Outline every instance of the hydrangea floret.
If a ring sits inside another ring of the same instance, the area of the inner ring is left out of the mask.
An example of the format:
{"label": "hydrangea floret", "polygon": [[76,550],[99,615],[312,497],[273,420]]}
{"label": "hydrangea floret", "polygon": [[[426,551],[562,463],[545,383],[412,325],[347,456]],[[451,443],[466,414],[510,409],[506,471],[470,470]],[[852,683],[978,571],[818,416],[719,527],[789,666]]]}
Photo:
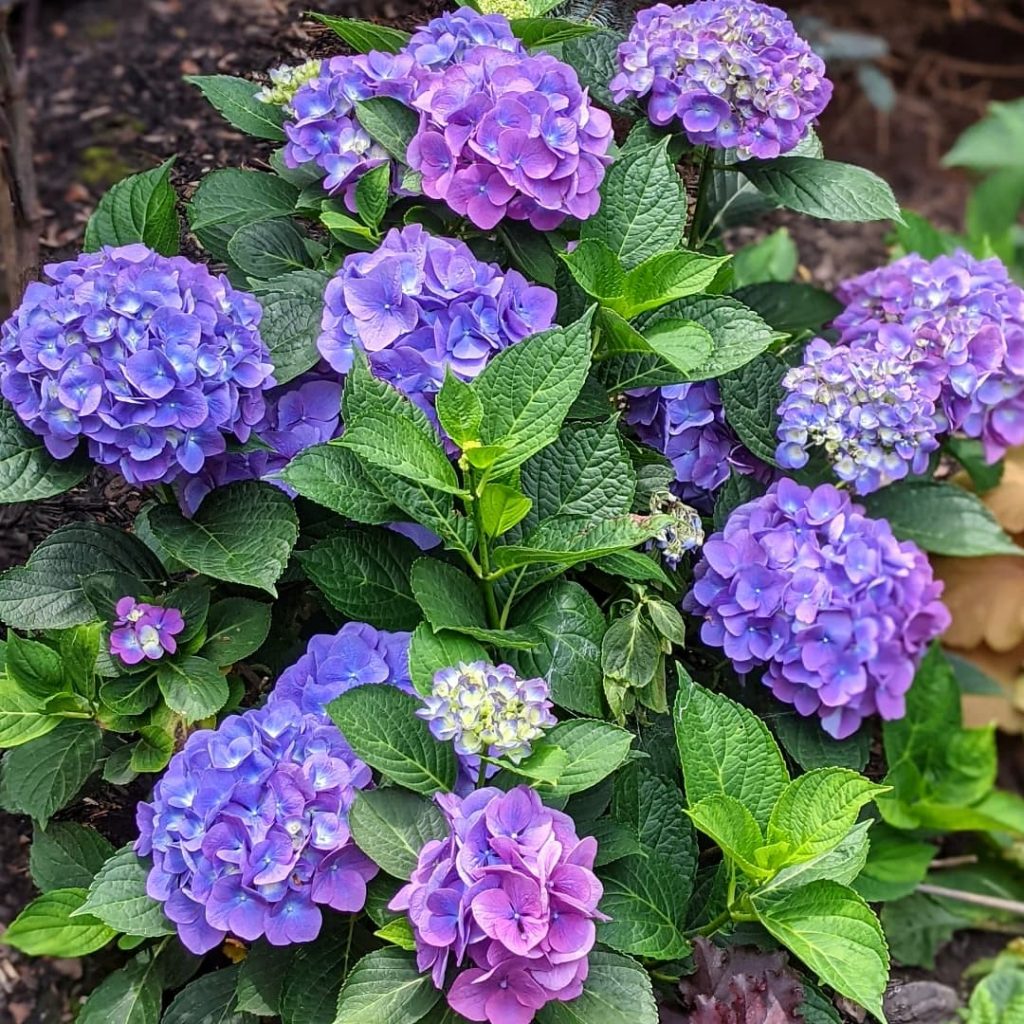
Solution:
{"label": "hydrangea floret", "polygon": [[485,45],[468,50],[460,62],[423,77],[412,105],[422,113],[420,127],[407,152],[410,165],[421,173],[423,190],[430,198],[439,199],[480,228],[490,230],[506,217],[529,221],[537,230],[553,230],[569,215],[582,220],[594,215],[600,204],[599,187],[610,159],[608,152],[613,137],[610,115],[592,105],[573,68],[544,53],[528,57]]}
{"label": "hydrangea floret", "polygon": [[942,591],[923,552],[912,542],[898,542],[886,520],[871,518],[843,492],[828,483],[812,489],[783,478],[763,496],[732,511],[724,529],[706,541],[684,609],[702,617],[701,638],[706,645],[721,648],[741,675],[764,667],[763,681],[780,700],[793,705],[802,716],[818,715],[826,732],[839,739],[853,734],[865,718],[876,713],[889,720],[905,715],[905,696],[926,646],[950,624],[949,613],[939,599]]}
{"label": "hydrangea floret", "polygon": [[1012,281],[1004,264],[996,258],[980,260],[961,250],[929,261],[915,253],[843,283],[836,294],[846,307],[833,323],[841,342],[853,348],[866,347],[883,352],[906,353],[906,359],[939,376],[942,382],[941,406],[950,430],[981,440],[988,460],[995,463],[1010,447],[1024,443],[1024,289]]}
{"label": "hydrangea floret", "polygon": [[627,40],[618,49],[619,74],[609,84],[617,103],[633,97],[645,100],[648,116],[655,125],[666,126],[678,120],[691,143],[735,151],[739,159],[771,159],[794,149],[831,99],[832,85],[825,75],[825,66],[781,9],[748,0],[704,0],[681,6],[656,5],[640,12]]}
{"label": "hydrangea floret", "polygon": [[506,12],[479,13],[468,7],[461,7],[453,12],[445,12],[416,31],[403,49],[404,53],[411,55],[419,67],[437,71],[462,61],[468,52],[478,46],[487,46],[523,57],[529,54],[514,34],[508,19],[515,16]]}
{"label": "hydrangea floret", "polygon": [[588,955],[596,939],[595,921],[607,919],[596,909],[604,891],[593,871],[598,842],[590,836],[581,840],[569,815],[544,806],[534,790],[521,785],[506,793],[494,788],[483,788],[463,798],[449,794],[435,797],[448,823],[448,836],[424,845],[410,881],[391,902],[389,909],[408,912],[417,944],[418,969],[431,972],[435,986],[442,988],[450,965],[460,969],[447,994],[449,1006],[468,1020],[496,1024],[528,1024],[542,1007],[552,1000],[569,1001],[579,996],[588,973]]}
{"label": "hydrangea floret", "polygon": [[348,622],[335,634],[318,634],[311,638],[303,655],[281,674],[268,699],[268,707],[280,704],[297,705],[304,714],[326,716],[326,705],[343,693],[358,686],[370,684],[390,684],[411,695],[416,694],[410,678],[409,661],[410,633],[383,631],[363,622]]}
{"label": "hydrangea floret", "polygon": [[674,521],[668,526],[648,545],[649,549],[657,548],[661,554],[661,558],[670,569],[676,570],[684,555],[699,548],[704,539],[704,531],[701,517],[697,510],[685,503],[675,495],[667,492],[651,494],[650,509],[654,515],[670,515]]}
{"label": "hydrangea floret", "polygon": [[273,946],[312,941],[321,931],[323,906],[339,912],[359,912],[366,902],[366,885],[379,870],[352,842],[347,817],[357,791],[371,785],[371,770],[353,754],[337,728],[316,715],[304,715],[296,704],[281,700],[272,706],[227,717],[217,729],[193,732],[155,787],[151,801],[139,804],[137,853],[154,858],[145,886],[150,897],[159,901],[187,949],[201,955],[230,935],[249,943],[264,936]]}
{"label": "hydrangea floret", "polygon": [[478,260],[462,241],[430,235],[419,224],[391,230],[377,251],[348,255],[326,288],[319,352],[339,374],[350,371],[356,349],[364,353],[374,374],[420,402],[440,389],[447,367],[460,379],[469,380],[480,374],[493,354],[552,325],[558,298],[550,289],[530,284],[520,273]]}
{"label": "hydrangea floret", "polygon": [[180,610],[138,601],[130,596],[124,596],[117,601],[115,608],[116,617],[109,641],[109,652],[127,665],[135,665],[145,660],[159,660],[165,654],[175,654],[177,650],[176,636],[184,631],[185,623]]}
{"label": "hydrangea floret", "polygon": [[322,69],[322,61],[318,59],[310,59],[298,65],[282,65],[272,69],[268,73],[270,83],[259,90],[254,97],[261,102],[282,107],[289,113],[294,113],[291,107],[292,100],[299,89],[318,78]]}
{"label": "hydrangea floret", "polygon": [[89,253],[44,268],[52,283],[30,283],[21,304],[0,330],[0,392],[56,459],[70,456],[84,437],[92,460],[116,468],[132,485],[171,482],[183,473],[200,473],[207,459],[226,450],[228,435],[244,443],[265,412],[263,390],[274,385],[268,351],[257,330],[263,310],[253,295],[234,289],[224,276],[213,276],[205,266],[180,257],[164,257],[138,243]]}
{"label": "hydrangea floret", "polygon": [[852,485],[856,494],[868,494],[912,474],[922,474],[927,470],[931,453],[937,450],[946,419],[936,407],[941,393],[941,375],[931,366],[915,366],[903,348],[882,352],[880,341],[875,348],[833,346],[823,339],[815,339],[804,348],[802,365],[788,370],[781,382],[787,393],[779,408],[777,463],[785,469],[800,469],[808,463],[810,448],[821,447],[840,479]]}

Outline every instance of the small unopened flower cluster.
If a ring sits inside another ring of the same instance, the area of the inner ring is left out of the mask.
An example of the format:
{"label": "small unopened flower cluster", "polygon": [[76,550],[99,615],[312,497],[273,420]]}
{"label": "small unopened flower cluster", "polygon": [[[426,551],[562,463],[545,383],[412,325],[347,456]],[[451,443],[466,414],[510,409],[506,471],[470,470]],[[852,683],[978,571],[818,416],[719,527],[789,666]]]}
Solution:
{"label": "small unopened flower cluster", "polygon": [[303,655],[282,673],[268,699],[268,706],[282,704],[298,706],[303,713],[326,716],[326,705],[343,693],[358,686],[370,684],[390,684],[409,694],[415,694],[410,678],[409,661],[410,633],[379,630],[366,623],[348,622],[335,634],[318,634],[311,638]]}
{"label": "small unopened flower cluster", "polygon": [[280,106],[288,113],[294,113],[291,107],[292,100],[299,89],[318,78],[321,72],[322,62],[318,59],[310,59],[299,65],[292,66],[282,65],[269,71],[270,84],[260,89],[255,95],[255,99],[266,104]]}
{"label": "small unopened flower cluster", "polygon": [[628,38],[618,49],[619,74],[609,84],[617,103],[630,97],[647,98],[647,114],[656,125],[667,125],[678,118],[691,143],[736,150],[739,159],[770,159],[794,149],[830,100],[833,86],[825,76],[825,66],[780,9],[748,0],[702,0],[681,7],[659,4],[640,12]]}
{"label": "small unopened flower cluster", "polygon": [[233,289],[227,279],[181,257],[164,257],[138,243],[89,253],[44,268],[53,283],[30,283],[21,304],[0,330],[0,391],[26,425],[40,436],[55,458],[69,457],[84,437],[92,460],[116,468],[133,485],[172,481],[180,475],[199,473],[207,459],[226,450],[226,434],[244,443],[265,412],[263,390],[274,385],[269,353],[257,330],[263,310],[252,295]]}
{"label": "small unopened flower cluster", "polygon": [[671,516],[673,520],[672,524],[664,529],[648,546],[660,549],[663,561],[674,571],[685,554],[696,549],[704,542],[704,532],[701,517],[697,511],[674,495],[669,493],[659,493],[651,496],[650,509],[653,514],[666,514]]}
{"label": "small unopened flower cluster", "polygon": [[818,714],[826,731],[837,739],[851,735],[870,714],[893,720],[905,715],[905,696],[926,646],[948,626],[951,618],[939,599],[942,591],[924,554],[911,542],[897,542],[887,521],[871,518],[844,493],[827,483],[812,490],[783,478],[762,497],[735,509],[723,530],[704,542],[693,589],[684,600],[684,609],[704,617],[700,636],[706,645],[722,648],[741,675],[764,665],[763,683],[803,715]]}
{"label": "small unopened flower cluster", "polygon": [[273,706],[226,718],[217,729],[193,732],[155,787],[152,802],[139,804],[137,818],[140,834],[134,849],[142,856],[152,854],[153,864],[147,879],[147,894],[161,903],[185,947],[200,955],[231,935],[248,942],[264,937],[274,946],[313,940],[322,925],[321,905],[342,912],[359,912],[365,904],[367,883],[379,870],[352,842],[347,817],[357,791],[371,784],[370,769],[355,757],[337,728],[315,715],[303,715],[297,705],[282,700]]}
{"label": "small unopened flower cluster", "polygon": [[539,1009],[552,1000],[569,1001],[579,996],[588,973],[588,956],[596,937],[595,921],[607,919],[596,909],[604,890],[592,870],[598,846],[592,836],[580,840],[571,817],[543,805],[535,791],[521,785],[507,793],[494,788],[481,789],[464,798],[446,794],[436,798],[449,824],[448,836],[425,844],[411,879],[390,904],[392,910],[408,911],[416,939],[419,971],[431,971],[435,986],[442,988],[450,963],[460,968],[468,962],[475,965],[459,971],[446,997],[453,1011],[472,1021],[529,1024]]}
{"label": "small unopened flower cluster", "polygon": [[717,381],[709,381],[635,390],[628,393],[627,423],[634,427],[641,441],[663,454],[672,462],[679,496],[707,513],[713,505],[713,495],[727,480],[732,470],[767,480],[771,471],[746,449],[727,422]]}
{"label": "small unopened flower cluster", "polygon": [[176,636],[184,630],[185,624],[179,609],[140,602],[129,595],[118,599],[115,607],[116,617],[110,636],[110,653],[128,665],[136,665],[145,659],[158,661],[165,653],[174,655],[177,650]]}
{"label": "small unopened flower cluster", "polygon": [[516,764],[531,753],[531,742],[541,737],[546,729],[555,725],[547,682],[543,678],[521,679],[510,665],[496,666],[480,661],[467,664],[463,662],[435,673],[430,696],[423,697],[424,707],[415,713],[428,722],[432,733],[443,742],[452,741],[458,755],[473,757],[478,764],[480,755],[496,758],[507,758]]}
{"label": "small unopened flower cluster", "polygon": [[936,368],[914,366],[905,351],[882,352],[880,341],[875,349],[832,344],[816,338],[804,348],[803,364],[788,371],[782,381],[787,394],[779,409],[777,461],[783,468],[798,469],[807,464],[809,447],[822,447],[839,479],[852,484],[856,494],[868,494],[908,475],[926,472],[930,454],[939,447],[938,435],[944,430],[945,419],[937,407],[942,383]]}
{"label": "small unopened flower cluster", "polygon": [[320,353],[339,374],[349,372],[355,349],[366,353],[372,372],[411,397],[431,395],[440,389],[447,366],[464,381],[477,377],[493,354],[551,326],[558,301],[552,290],[530,284],[520,273],[479,261],[462,241],[429,235],[419,224],[391,230],[376,252],[350,254],[327,286],[319,347]]}
{"label": "small unopened flower cluster", "polygon": [[442,200],[478,227],[489,230],[506,217],[528,221],[539,231],[555,228],[569,215],[583,220],[596,213],[613,133],[609,114],[592,105],[574,70],[548,54],[525,56],[486,46],[468,50],[460,62],[423,78],[413,104],[424,116],[407,154],[411,166],[422,173],[422,188],[429,197]]}

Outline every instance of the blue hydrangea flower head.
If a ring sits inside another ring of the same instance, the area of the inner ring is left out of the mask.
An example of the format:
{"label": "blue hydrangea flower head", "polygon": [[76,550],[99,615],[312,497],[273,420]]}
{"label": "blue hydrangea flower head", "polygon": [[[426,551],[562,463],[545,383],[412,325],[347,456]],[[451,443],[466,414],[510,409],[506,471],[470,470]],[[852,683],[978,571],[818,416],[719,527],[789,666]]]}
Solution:
{"label": "blue hydrangea flower head", "polygon": [[763,681],[780,700],[793,705],[802,716],[818,715],[827,733],[843,739],[857,730],[864,718],[877,713],[889,720],[905,715],[905,696],[928,644],[948,627],[951,617],[940,600],[943,585],[935,580],[926,556],[911,542],[897,542],[887,521],[870,517],[843,492],[827,484],[811,489],[782,478],[765,495],[732,511],[723,530],[706,540],[683,609],[702,617],[701,638],[705,644],[722,649],[740,675],[763,669]]}
{"label": "blue hydrangea flower head", "polygon": [[116,468],[132,484],[166,483],[201,471],[207,459],[225,451],[229,435],[244,443],[265,411],[263,391],[273,385],[272,365],[258,329],[263,309],[252,295],[234,289],[227,280],[182,257],[164,257],[138,243],[89,253],[44,269],[51,282],[30,284],[20,305],[0,329],[0,391],[26,425],[40,436],[55,458],[71,456],[83,438],[93,461]]}
{"label": "blue hydrangea flower head", "polygon": [[633,97],[645,100],[649,119],[660,127],[678,121],[692,143],[735,150],[739,159],[770,159],[793,150],[830,100],[833,86],[825,76],[825,64],[798,34],[783,10],[751,0],[701,0],[675,7],[661,3],[640,12],[627,40],[618,49],[619,72],[609,85],[617,102]]}
{"label": "blue hydrangea flower head", "polygon": [[462,62],[468,51],[478,46],[488,46],[522,57],[529,55],[513,32],[507,18],[500,14],[482,14],[468,7],[461,7],[453,12],[446,12],[415,32],[402,51],[413,57],[418,66],[434,71]]}
{"label": "blue hydrangea flower head", "polygon": [[318,715],[303,715],[297,705],[282,700],[271,706],[226,718],[217,729],[192,733],[155,787],[151,801],[139,804],[137,853],[154,858],[147,880],[147,894],[162,903],[182,942],[192,953],[203,954],[231,935],[249,943],[264,936],[273,946],[312,941],[320,933],[323,906],[339,912],[359,912],[365,904],[367,884],[379,870],[352,842],[347,817],[357,791],[372,784],[370,768],[356,758],[338,730]]}
{"label": "blue hydrangea flower head", "polygon": [[913,364],[902,351],[885,353],[878,348],[832,346],[822,339],[815,339],[805,347],[801,366],[790,369],[782,380],[786,395],[779,409],[778,445],[776,457],[781,467],[796,470],[807,464],[810,448],[821,447],[839,478],[852,485],[856,494],[868,494],[912,474],[922,474],[927,470],[930,454],[939,448],[938,435],[945,430],[945,418],[937,407],[942,386],[940,376],[933,367]]}
{"label": "blue hydrangea flower head", "polygon": [[409,660],[410,633],[378,630],[365,623],[351,622],[345,624],[335,635],[321,634],[311,637],[305,653],[296,662],[282,673],[268,699],[268,707],[283,703],[297,705],[304,714],[326,715],[326,705],[343,693],[358,686],[370,684],[391,684],[412,695],[416,693],[410,679]]}

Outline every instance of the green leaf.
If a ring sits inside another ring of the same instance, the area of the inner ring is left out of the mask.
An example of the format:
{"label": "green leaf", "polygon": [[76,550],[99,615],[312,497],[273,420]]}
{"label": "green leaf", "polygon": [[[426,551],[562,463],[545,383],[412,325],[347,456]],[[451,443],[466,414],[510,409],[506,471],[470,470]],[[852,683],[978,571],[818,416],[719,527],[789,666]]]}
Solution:
{"label": "green leaf", "polygon": [[686,221],[686,201],[685,190],[668,154],[668,138],[659,143],[632,150],[627,147],[607,172],[601,187],[601,204],[597,213],[582,223],[581,242],[591,239],[603,242],[627,269],[632,269],[649,257],[678,247]]}
{"label": "green leaf", "polygon": [[426,722],[414,715],[420,703],[417,699],[393,687],[379,686],[361,686],[348,691],[329,704],[328,712],[358,756],[399,785],[416,792],[430,794],[439,790],[450,791],[456,782],[457,764],[452,745],[435,740]]}
{"label": "green leaf", "polygon": [[80,888],[61,888],[45,893],[28,904],[0,936],[0,941],[31,955],[44,955],[62,957],[80,957],[95,951],[107,944],[117,932],[91,916],[72,917],[73,913],[82,907],[86,896],[85,890]]}
{"label": "green leaf", "polygon": [[773,807],[790,780],[781,753],[764,723],[747,709],[724,696],[705,689],[691,680],[685,670],[678,666],[679,688],[674,709],[674,722],[688,800],[692,805],[713,794],[722,794],[736,799],[745,805],[759,825],[766,827]]}
{"label": "green leaf", "polygon": [[71,822],[53,822],[46,830],[34,828],[29,863],[33,883],[44,893],[63,888],[88,889],[95,875],[114,852],[113,846],[95,829]]}
{"label": "green leaf", "polygon": [[533,505],[533,501],[514,488],[501,484],[489,484],[479,499],[483,530],[488,536],[495,537],[503,535],[513,528],[527,516]]}
{"label": "green leaf", "polygon": [[733,288],[738,289],[748,285],[767,282],[790,282],[796,273],[799,260],[798,250],[788,229],[783,226],[761,239],[745,246],[734,254],[732,265],[733,273]]}
{"label": "green leaf", "polygon": [[316,345],[321,329],[321,321],[324,305],[324,292],[327,281],[326,275],[316,270],[300,269],[258,284],[253,290],[263,309],[263,316],[260,322],[260,334],[268,346],[274,368],[274,376],[278,386],[287,383],[313,367],[320,358]]}
{"label": "green leaf", "polygon": [[409,577],[413,562],[419,555],[419,549],[409,541],[390,531],[373,531],[365,529],[351,529],[319,543],[298,556],[309,578],[324,594],[334,607],[350,619],[369,622],[379,628],[394,630],[410,630],[422,619],[422,613],[412,594]]}
{"label": "green leaf", "polygon": [[267,603],[246,598],[226,598],[211,605],[206,625],[207,630],[205,643],[200,651],[201,658],[210,660],[216,666],[227,666],[243,660],[259,650],[268,636],[271,622],[271,607]]}
{"label": "green leaf", "polygon": [[859,896],[849,888],[827,880],[818,880],[795,890],[765,895],[752,894],[751,901],[759,920],[770,933],[816,973],[820,981],[861,1005],[881,1020],[885,1019],[881,999],[888,980],[889,958],[881,927],[875,915]]}
{"label": "green leaf", "polygon": [[748,285],[734,291],[734,297],[756,312],[764,321],[777,331],[789,334],[797,334],[806,331],[818,332],[823,326],[831,322],[844,308],[832,294],[814,286],[800,283],[778,282]]}
{"label": "green leaf", "polygon": [[282,986],[280,1002],[280,1013],[283,1024],[334,1024],[338,995],[344,980],[357,958],[369,949],[369,935],[356,926],[354,917],[340,918],[336,915],[330,915],[325,922],[325,927],[315,943],[297,946],[294,960]]}
{"label": "green leaf", "polygon": [[945,166],[964,166],[983,171],[991,171],[1003,168],[1019,168],[1024,150],[1024,98],[1008,102],[993,102],[989,104],[988,116],[966,130],[943,160]]}
{"label": "green leaf", "polygon": [[826,734],[814,717],[805,717],[795,712],[782,710],[783,705],[773,705],[769,719],[777,738],[788,755],[806,771],[831,766],[843,767],[856,771],[863,771],[869,761],[871,746],[871,735],[862,729],[845,740],[836,740]]}
{"label": "green leaf", "polygon": [[353,49],[358,53],[367,53],[374,51],[389,53],[399,53],[411,38],[408,33],[392,28],[361,20],[337,17],[319,13],[310,13],[310,17],[331,29]]}
{"label": "green leaf", "polygon": [[533,508],[526,524],[532,526],[540,520],[560,515],[585,516],[603,520],[631,510],[636,490],[636,473],[626,452],[615,419],[595,426],[567,425],[552,444],[526,462],[522,468],[521,483],[524,493],[533,500]]}
{"label": "green leaf", "polygon": [[[762,892],[796,888],[820,879],[825,879],[856,888],[854,882],[865,865],[871,841],[868,834],[874,824],[870,819],[858,823],[835,847],[807,860],[784,867],[760,888]],[[780,855],[773,849],[760,858],[777,864]]]}
{"label": "green leaf", "polygon": [[417,950],[417,941],[408,917],[401,917],[393,920],[375,932],[375,936],[390,945],[394,945],[404,950],[413,951]]}
{"label": "green leaf", "polygon": [[282,478],[302,496],[354,521],[371,525],[378,525],[393,522],[400,518],[401,512],[382,488],[380,480],[366,467],[355,453],[336,444],[326,443],[308,448],[291,461],[282,473]]}
{"label": "green leaf", "polygon": [[557,437],[565,417],[584,384],[590,364],[590,333],[593,310],[567,327],[557,327],[531,337],[498,353],[476,380],[474,388],[484,410],[480,440],[486,445],[496,445],[506,449],[495,461],[491,472],[496,476],[504,475],[553,442]]}
{"label": "green leaf", "polygon": [[91,523],[83,523],[62,527],[53,533],[34,550],[26,565],[10,569],[0,577],[0,618],[9,627],[19,629],[63,629],[95,620],[96,614],[82,589],[82,579],[102,571],[122,572],[142,580],[162,580],[165,574],[157,559],[141,541],[115,528]]}
{"label": "green leaf", "polygon": [[130,844],[121,848],[102,866],[89,887],[88,897],[74,914],[89,914],[102,921],[116,931],[140,937],[156,937],[174,932],[174,927],[164,915],[162,905],[146,894],[146,882],[150,866],[140,858]]}
{"label": "green leaf", "polygon": [[546,734],[546,741],[551,745],[559,747],[565,751],[568,761],[557,783],[553,786],[541,785],[538,789],[542,796],[556,800],[589,789],[618,769],[624,762],[630,751],[633,737],[628,731],[607,723],[589,719],[572,719],[558,724]]}
{"label": "green leaf", "polygon": [[581,85],[588,90],[591,98],[601,106],[610,111],[621,113],[625,108],[615,103],[608,86],[613,77],[618,73],[617,50],[624,37],[618,32],[597,30],[587,35],[566,40],[563,45],[562,60],[577,71]]}
{"label": "green leaf", "polygon": [[992,514],[976,495],[950,483],[926,480],[911,480],[898,483],[868,496],[863,502],[871,516],[888,520],[898,539],[913,541],[928,552],[955,557],[974,557],[998,554],[1020,556],[1024,553],[1005,532]]}
{"label": "green leaf", "polygon": [[102,749],[102,735],[93,721],[65,721],[46,735],[9,751],[0,764],[0,803],[9,810],[29,815],[44,827],[55,812],[68,804],[96,768]]}
{"label": "green leaf", "polygon": [[160,1018],[161,996],[161,974],[160,959],[147,949],[124,968],[108,976],[88,997],[77,1018],[77,1024],[157,1024]]}
{"label": "green leaf", "polygon": [[176,660],[161,659],[156,668],[157,681],[162,695],[168,707],[182,716],[187,724],[210,717],[224,707],[229,697],[228,683],[222,671],[212,662],[203,657],[187,656]]}
{"label": "green leaf", "polygon": [[385,789],[360,791],[349,813],[349,823],[356,845],[385,871],[399,879],[408,880],[416,866],[420,851],[428,840],[443,838],[446,833],[446,824],[440,811],[433,803],[414,793],[392,787]]}
{"label": "green leaf", "polygon": [[500,760],[496,762],[504,771],[518,776],[549,785],[556,785],[568,763],[568,755],[560,748],[550,744],[542,738],[533,744],[531,754],[519,762]]}
{"label": "green leaf", "polygon": [[852,885],[863,898],[870,902],[888,902],[909,896],[925,878],[929,867],[937,852],[935,845],[909,836],[884,824],[877,824],[872,828],[870,848],[865,865]]}
{"label": "green leaf", "polygon": [[274,141],[285,141],[285,135],[282,127],[285,115],[282,108],[272,104],[266,104],[254,98],[260,88],[256,84],[240,78],[223,75],[207,76],[185,76],[185,81],[199,88],[205,97],[231,125],[243,132],[254,137]]}
{"label": "green leaf", "polygon": [[47,645],[24,638],[12,631],[8,633],[6,649],[6,672],[20,689],[30,696],[43,701],[57,694],[65,692],[63,663],[59,654]]}
{"label": "green leaf", "polygon": [[510,23],[513,32],[527,48],[545,47],[596,31],[596,26],[562,19],[538,17],[511,18]]}
{"label": "green leaf", "polygon": [[163,1015],[160,1024],[248,1024],[254,1020],[251,1015],[234,1009],[235,995],[238,982],[239,968],[235,965],[206,974],[192,981],[179,992]]}
{"label": "green leaf", "polygon": [[859,222],[890,219],[899,222],[900,210],[889,185],[872,172],[857,166],[803,156],[788,156],[766,161],[747,161],[737,165],[740,172],[767,198],[789,209],[822,219]]}
{"label": "green leaf", "polygon": [[287,975],[291,972],[296,950],[302,946],[275,947],[264,941],[252,944],[240,966],[236,991],[235,1010],[257,1015],[276,1017],[280,1015],[281,992]]}
{"label": "green leaf", "polygon": [[139,738],[134,745],[130,756],[129,767],[134,773],[154,773],[162,771],[170,761],[175,749],[175,736],[161,725],[144,726],[139,729]]}
{"label": "green leaf", "polygon": [[176,209],[176,195],[168,180],[175,158],[171,158],[154,169],[127,177],[113,185],[102,198],[87,224],[83,246],[86,252],[97,251],[105,245],[119,246],[140,242],[164,256],[176,256],[180,250],[180,224]]}
{"label": "green leaf", "polygon": [[744,873],[754,879],[764,878],[771,872],[758,863],[758,854],[765,842],[761,829],[747,808],[736,798],[720,793],[712,793],[691,806],[688,813],[696,828],[707,835],[722,849],[723,853],[738,865]]}
{"label": "green leaf", "polygon": [[590,953],[588,974],[581,996],[569,1002],[549,1001],[536,1015],[537,1024],[657,1024],[659,1018],[650,979],[645,969],[632,959],[613,953],[596,950]]}
{"label": "green leaf", "polygon": [[971,925],[972,919],[966,912],[960,913],[956,905],[949,901],[941,901],[922,893],[915,893],[887,904],[882,909],[881,920],[894,962],[907,966],[918,966],[934,970],[936,953],[956,932]]}
{"label": "green leaf", "polygon": [[425,621],[416,627],[412,637],[409,654],[410,676],[414,686],[420,694],[431,694],[434,675],[441,669],[453,666],[461,662],[469,663],[488,660],[487,652],[481,644],[469,637],[447,630],[435,633]]}
{"label": "green leaf", "polygon": [[783,360],[771,353],[765,353],[718,381],[727,420],[745,446],[758,458],[770,465],[776,465],[775,453],[778,442],[777,432],[780,421],[778,409],[783,397],[781,382],[788,368]]}
{"label": "green leaf", "polygon": [[419,117],[418,113],[399,101],[389,97],[375,97],[355,102],[355,114],[359,123],[371,137],[379,143],[402,164],[408,164],[407,155],[408,146],[419,127]]}
{"label": "green leaf", "polygon": [[832,767],[818,769],[804,774],[788,784],[772,811],[767,828],[768,844],[781,843],[788,845],[784,863],[793,864],[816,857],[835,848],[856,823],[860,810],[885,788],[848,769]]}
{"label": "green leaf", "polygon": [[303,237],[292,220],[280,218],[243,225],[232,236],[228,243],[228,256],[244,273],[266,281],[310,266],[311,260]]}
{"label": "green leaf", "polygon": [[521,674],[526,678],[541,677],[548,682],[553,702],[580,715],[599,716],[603,715],[602,678],[600,659],[601,643],[606,627],[603,613],[588,592],[577,583],[561,580],[530,594],[515,607],[512,625],[528,625],[540,633],[541,644],[529,650],[510,652],[510,658]]}
{"label": "green leaf", "polygon": [[24,427],[14,411],[6,401],[0,399],[0,504],[7,504],[37,501],[64,492],[83,480],[92,467],[84,454],[77,453],[67,459],[56,460],[47,451],[41,438]]}
{"label": "green leaf", "polygon": [[983,495],[998,486],[1004,476],[1005,462],[1001,460],[991,464],[986,458],[982,442],[978,438],[950,437],[944,441],[944,447],[960,464],[970,477],[971,485],[976,494]]}
{"label": "green leaf", "polygon": [[483,410],[480,400],[471,386],[454,375],[449,364],[446,368],[444,381],[435,401],[437,415],[441,426],[451,439],[461,447],[466,447],[466,442],[478,440],[480,427],[483,417]]}
{"label": "green leaf", "polygon": [[419,972],[413,955],[397,948],[384,948],[370,953],[357,963],[346,979],[339,996],[337,1014],[334,1024],[415,1024],[424,1017],[441,998],[441,993],[434,986],[429,975]]}
{"label": "green leaf", "polygon": [[214,490],[204,501],[192,519],[185,519],[177,509],[169,505],[158,506],[150,513],[149,524],[158,542],[170,555],[196,571],[216,579],[260,588],[276,596],[275,583],[284,571],[298,535],[298,521],[291,500],[277,488],[262,482],[247,481]]}
{"label": "green leaf", "polygon": [[363,174],[356,183],[355,192],[356,207],[363,222],[376,231],[388,210],[392,169],[389,164],[385,163]]}

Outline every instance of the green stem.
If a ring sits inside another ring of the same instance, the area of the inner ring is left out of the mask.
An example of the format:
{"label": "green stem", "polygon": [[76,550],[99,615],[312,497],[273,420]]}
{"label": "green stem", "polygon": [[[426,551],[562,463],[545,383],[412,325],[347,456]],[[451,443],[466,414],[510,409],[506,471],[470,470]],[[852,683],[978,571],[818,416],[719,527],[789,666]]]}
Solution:
{"label": "green stem", "polygon": [[708,936],[712,935],[731,920],[731,912],[727,909],[717,916],[706,925],[687,934],[691,936],[694,935]]}
{"label": "green stem", "polygon": [[508,618],[519,586],[525,574],[525,569],[523,569],[516,578],[501,613],[499,628],[504,629],[507,627]]}
{"label": "green stem", "polygon": [[688,249],[696,249],[702,240],[700,236],[700,226],[706,203],[707,193],[711,178],[712,158],[712,149],[705,145],[700,161],[700,170],[697,194],[688,237]]}
{"label": "green stem", "polygon": [[494,629],[501,629],[501,621],[491,576],[489,542],[484,527],[478,492],[473,479],[474,474],[470,470],[471,489],[473,494],[472,501],[474,522],[476,526],[479,554],[480,578],[484,596],[489,625]]}

